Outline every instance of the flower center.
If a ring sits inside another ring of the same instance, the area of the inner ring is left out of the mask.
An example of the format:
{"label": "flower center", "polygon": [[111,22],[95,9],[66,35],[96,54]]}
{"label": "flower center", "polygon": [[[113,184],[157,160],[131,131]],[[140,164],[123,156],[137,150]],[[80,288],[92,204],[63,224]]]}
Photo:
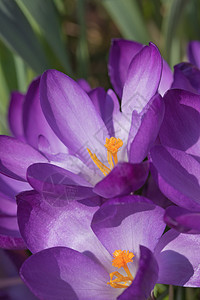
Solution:
{"label": "flower center", "polygon": [[[118,272],[117,271],[110,273],[110,280],[107,284],[114,288],[127,288],[132,283],[133,279],[133,277],[126,263],[133,262],[132,258],[134,257],[134,254],[131,252],[124,250],[115,250],[115,251],[113,254],[114,259],[112,261],[112,265],[115,267],[120,268],[124,267],[123,268],[128,276],[124,276]],[[115,278],[115,279],[112,278],[116,277]]]}
{"label": "flower center", "polygon": [[107,150],[107,158],[109,166],[110,167],[108,167],[101,162],[97,157],[95,153],[94,155],[87,147],[87,149],[93,161],[104,175],[104,176],[108,175],[113,168],[117,163],[118,161],[117,154],[118,150],[123,144],[122,140],[119,138],[112,137],[110,138],[106,138],[105,147]]}

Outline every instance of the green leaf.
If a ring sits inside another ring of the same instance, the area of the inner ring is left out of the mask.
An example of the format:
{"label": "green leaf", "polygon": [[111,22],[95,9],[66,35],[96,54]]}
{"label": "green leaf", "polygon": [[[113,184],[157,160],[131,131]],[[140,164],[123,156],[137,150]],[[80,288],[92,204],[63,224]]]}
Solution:
{"label": "green leaf", "polygon": [[0,0],[0,36],[6,44],[27,62],[30,67],[38,73],[42,73],[48,66],[44,52],[31,27],[24,15],[19,8],[17,4],[14,0]]}
{"label": "green leaf", "polygon": [[147,43],[149,40],[149,38],[145,24],[140,11],[136,0],[102,0],[102,2],[106,9],[113,19],[113,20],[118,27],[122,34],[124,38],[129,39],[135,40],[142,43]]}
{"label": "green leaf", "polygon": [[188,0],[172,0],[168,1],[168,12],[163,24],[163,35],[165,38],[164,56],[169,63],[171,63],[172,47],[174,40],[178,38],[176,36],[175,38],[176,32],[176,30],[180,22],[185,6],[188,2]]}
{"label": "green leaf", "polygon": [[49,44],[59,60],[68,73],[68,74],[72,72],[69,57],[67,51],[64,46],[61,36],[60,25],[58,21],[58,17],[56,9],[52,0],[16,0],[17,2],[24,11],[25,14],[31,15],[31,16],[40,28]]}

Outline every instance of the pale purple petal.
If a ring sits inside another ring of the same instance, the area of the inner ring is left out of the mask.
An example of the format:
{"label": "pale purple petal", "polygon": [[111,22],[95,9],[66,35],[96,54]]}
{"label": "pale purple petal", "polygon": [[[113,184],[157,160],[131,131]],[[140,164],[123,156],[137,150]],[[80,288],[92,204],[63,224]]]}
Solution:
{"label": "pale purple petal", "polygon": [[1,200],[0,203],[0,214],[4,214],[10,216],[16,216],[17,208],[17,204],[12,201],[11,201],[6,197],[0,193]]}
{"label": "pale purple petal", "polygon": [[109,76],[110,76],[110,80],[114,88],[120,99],[121,99],[123,87],[126,79],[128,69],[132,59],[144,46],[142,44],[135,42],[127,40],[121,39],[114,39],[113,38],[112,43],[110,50],[108,66]]}
{"label": "pale purple petal", "polygon": [[125,112],[131,119],[133,110],[136,110],[138,113],[142,111],[149,101],[157,92],[160,81],[162,70],[162,59],[158,49],[154,44],[150,43],[150,45],[143,48],[133,59],[129,67],[128,73],[125,84],[123,89],[122,102],[122,112]]}
{"label": "pale purple petal", "polygon": [[33,164],[28,168],[27,173],[27,177],[28,181],[33,188],[42,194],[43,198],[47,200],[51,205],[58,206],[66,206],[70,202],[76,200],[81,200],[90,198],[96,196],[92,190],[92,187],[83,179],[78,175],[72,173],[66,170],[51,164]]}
{"label": "pale purple petal", "polygon": [[42,111],[40,103],[39,87],[40,81],[40,77],[38,77],[30,85],[25,98],[23,110],[23,123],[25,136],[28,143],[35,148],[38,149],[39,138],[42,134],[48,141],[51,149],[51,153],[66,152],[67,150],[65,146],[58,138],[52,130],[46,120]]}
{"label": "pale purple petal", "polygon": [[200,124],[200,95],[193,94],[189,92],[181,90],[171,90],[164,96],[165,104],[165,116],[161,127],[159,136],[160,138],[161,144],[170,147],[185,151],[193,155],[200,156],[200,130],[199,132]]}
{"label": "pale purple petal", "polygon": [[96,110],[99,114],[104,122],[106,126],[110,136],[114,136],[114,131],[113,127],[112,114],[113,113],[114,105],[112,97],[107,93],[106,93],[104,89],[100,87],[97,88],[92,90],[88,93],[88,94],[92,101],[93,105],[94,105]]}
{"label": "pale purple petal", "polygon": [[20,193],[17,198],[18,200],[18,221],[21,234],[29,249],[34,253],[50,247],[63,246],[71,248],[81,252],[93,253],[97,260],[99,260],[111,269],[111,265],[109,260],[110,256],[103,247],[91,229],[90,225],[93,215],[97,209],[94,207],[90,207],[82,204],[77,201],[69,202],[68,206],[64,209],[61,207],[54,207],[48,204],[48,202],[44,200],[40,194],[35,191]]}
{"label": "pale purple petal", "polygon": [[117,299],[120,300],[144,300],[148,299],[157,281],[158,277],[158,271],[159,269],[158,264],[151,251],[147,248],[143,246],[140,246],[140,258],[139,263],[138,270],[131,286],[124,291]]}
{"label": "pale purple petal", "polygon": [[47,249],[36,254],[27,259],[23,265],[20,272],[21,273],[21,277],[31,290],[39,299],[48,300],[62,299],[71,300],[115,300],[120,291],[109,286],[106,284],[109,280],[109,275],[101,265],[95,262],[83,254],[68,248],[60,247]]}
{"label": "pale purple petal", "polygon": [[196,212],[185,209],[181,207],[175,206],[171,206],[166,209],[164,217],[164,220],[168,226],[175,229],[180,232],[184,233],[193,234],[200,234],[200,212]]}
{"label": "pale purple petal", "polygon": [[27,144],[24,143],[17,139],[7,136],[0,136],[0,172],[8,176],[18,180],[25,181],[26,181],[26,172],[29,165],[36,162],[47,162],[47,159],[41,154],[36,150]]}
{"label": "pale purple petal", "polygon": [[9,126],[12,133],[15,137],[21,139],[19,140],[24,140],[24,134],[22,118],[23,111],[24,95],[19,92],[12,92],[10,102],[8,116]]}
{"label": "pale purple petal", "polygon": [[2,174],[0,174],[0,199],[1,197],[0,206],[0,214],[4,214],[14,216],[16,216],[17,208],[15,197],[19,192],[30,189],[30,185],[28,183],[20,181],[15,180]]}
{"label": "pale purple petal", "polygon": [[85,162],[92,161],[86,148],[88,148],[99,157],[97,153],[105,153],[104,140],[108,137],[108,133],[103,121],[95,109],[88,95],[82,90],[78,84],[66,75],[55,70],[48,70],[43,75],[41,79],[40,87],[41,105],[45,116],[48,122],[56,134],[60,139],[69,149],[71,153],[75,153]]}
{"label": "pale purple petal", "polygon": [[91,88],[89,84],[85,79],[81,78],[77,80],[77,82],[84,91],[88,93],[91,91]]}
{"label": "pale purple petal", "polygon": [[155,251],[155,256],[158,262],[159,268],[159,274],[158,283],[164,284],[168,284],[184,286],[199,287],[200,283],[199,257],[200,235],[185,234],[181,234],[176,231],[172,229],[163,235],[158,244]]}
{"label": "pale purple petal", "polygon": [[171,85],[173,81],[173,74],[169,66],[165,60],[163,58],[163,63],[162,74],[158,90],[159,93],[163,96],[168,89],[170,89]]}
{"label": "pale purple petal", "polygon": [[94,187],[94,192],[101,196],[105,198],[110,198],[115,197],[121,195],[126,195],[142,187],[146,180],[148,176],[149,170],[149,166],[148,162],[146,162],[139,164],[123,163],[119,162],[109,174]]}
{"label": "pale purple petal", "polygon": [[158,185],[163,194],[167,197],[173,202],[182,207],[193,210],[200,210],[200,201],[199,197],[200,193],[200,164],[191,156],[182,151],[170,148],[166,148],[162,146],[155,146],[151,151],[151,158],[153,166],[151,170],[152,174]]}
{"label": "pale purple petal", "polygon": [[200,70],[200,42],[198,41],[191,41],[188,45],[188,56],[189,60],[192,64],[197,66]]}
{"label": "pale purple petal", "polygon": [[163,219],[164,210],[151,202],[150,200],[140,196],[126,196],[128,197],[117,198],[106,201],[95,214],[91,226],[97,236],[106,249],[112,254],[114,251],[119,249],[124,250],[128,250],[134,253],[135,257],[133,260],[136,268],[139,258],[139,246],[142,245],[148,247],[152,252],[164,230],[165,226]]}
{"label": "pale purple petal", "polygon": [[134,163],[139,163],[143,161],[147,155],[149,151],[153,145],[158,135],[159,131],[164,115],[164,102],[161,96],[158,94],[153,97],[144,110],[140,114],[133,110],[132,118],[132,122],[129,135],[128,146],[128,150],[129,162]]}

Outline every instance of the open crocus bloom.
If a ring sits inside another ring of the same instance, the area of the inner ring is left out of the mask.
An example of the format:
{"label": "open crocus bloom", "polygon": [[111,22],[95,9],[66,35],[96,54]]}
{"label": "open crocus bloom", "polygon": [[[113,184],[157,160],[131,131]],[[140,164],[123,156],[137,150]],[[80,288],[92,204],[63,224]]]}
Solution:
{"label": "open crocus bloom", "polygon": [[165,219],[168,225],[173,227],[182,232],[188,232],[199,233],[199,225],[200,219],[199,215],[200,209],[200,126],[200,96],[187,91],[175,89],[168,91],[164,97],[166,110],[164,119],[159,134],[161,145],[154,146],[150,152],[152,164],[152,173],[161,191],[173,202],[182,208],[169,208],[166,212]]}
{"label": "open crocus bloom", "polygon": [[[142,49],[133,59],[130,65],[128,74],[124,85],[121,108],[122,112],[120,112],[118,101],[114,93],[110,90],[104,99],[100,99],[98,88],[94,93],[90,92],[91,99],[74,81],[64,74],[54,70],[50,70],[44,73],[41,79],[40,88],[41,107],[48,123],[56,135],[67,148],[70,153],[58,161],[53,161],[54,165],[40,164],[34,164],[28,170],[27,174],[29,182],[37,191],[41,192],[41,187],[44,188],[43,181],[47,180],[46,191],[51,184],[47,174],[56,173],[65,177],[66,186],[72,185],[79,189],[85,190],[85,194],[80,192],[85,198],[97,195],[106,198],[127,194],[141,187],[146,179],[148,171],[148,163],[141,163],[156,139],[163,118],[164,108],[162,98],[157,93],[162,70],[162,60],[159,52],[155,45],[151,44]],[[152,76],[152,67],[154,71]]]}
{"label": "open crocus bloom", "polygon": [[[54,204],[56,199],[60,199],[58,205],[63,205],[67,194],[73,194],[73,200],[87,199],[97,197],[110,198],[115,196],[128,194],[140,188],[144,183],[148,174],[148,162],[142,163],[157,136],[164,113],[164,105],[163,100],[157,92],[159,86],[162,70],[162,59],[158,50],[155,45],[151,44],[143,48],[132,58],[124,85],[121,106],[121,113],[117,98],[111,90],[101,98],[102,92],[100,88],[89,92],[89,96],[78,84],[66,75],[55,70],[48,70],[38,79],[32,83],[26,96],[23,108],[24,137],[22,139],[21,128],[16,138],[0,136],[0,156],[1,162],[0,171],[4,174],[23,181],[28,180],[34,189],[45,195],[51,193]],[[23,102],[20,97],[19,104]],[[40,94],[40,102],[37,98]],[[3,151],[7,146],[7,152]],[[12,117],[12,122],[16,121]]]}
{"label": "open crocus bloom", "polygon": [[[169,284],[189,286],[199,286],[198,250],[200,239],[199,235],[193,236],[181,234],[171,230],[162,236],[165,226],[163,220],[164,210],[142,196],[128,196],[109,200],[98,209],[86,206],[76,201],[69,204],[68,209],[54,208],[42,199],[36,191],[22,193],[18,196],[19,204],[18,213],[21,232],[30,250],[34,253],[23,265],[21,271],[21,277],[39,299],[51,299],[55,297],[65,299],[100,299],[104,300],[113,299],[147,299],[156,282]],[[189,243],[194,251],[187,248]],[[95,213],[93,218],[91,228],[90,226],[93,213]]]}

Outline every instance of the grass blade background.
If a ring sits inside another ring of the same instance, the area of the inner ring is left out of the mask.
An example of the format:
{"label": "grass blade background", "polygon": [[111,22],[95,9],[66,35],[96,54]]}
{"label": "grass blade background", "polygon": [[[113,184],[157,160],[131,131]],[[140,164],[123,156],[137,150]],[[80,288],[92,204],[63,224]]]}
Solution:
{"label": "grass blade background", "polygon": [[[176,44],[175,48],[173,49],[177,50],[177,42],[181,43],[180,42],[176,36],[176,31],[179,24],[185,7],[188,2],[188,0],[170,0],[168,4],[169,5],[168,12],[166,19],[164,19],[163,26],[163,36],[165,37],[164,54],[164,55],[166,59],[171,65],[175,63],[177,63],[181,60],[176,61],[178,53],[177,51],[172,51],[172,44]],[[171,57],[174,55],[175,53],[175,57]]]}
{"label": "grass blade background", "polygon": [[147,30],[143,19],[136,0],[102,0],[102,3],[106,9],[121,32],[124,38],[129,39],[135,40],[142,43],[146,43],[149,42],[149,38]]}
{"label": "grass blade background", "polygon": [[42,48],[35,35],[29,23],[14,0],[0,0],[0,36],[3,40],[10,48],[18,53],[28,64],[35,72],[40,73],[49,67],[48,66],[45,55]]}
{"label": "grass blade background", "polygon": [[69,76],[72,72],[68,53],[66,48],[65,50],[64,44],[61,37],[61,27],[58,21],[58,17],[54,3],[52,0],[15,0],[19,5],[24,7],[26,12],[28,13],[27,17],[32,17],[39,27],[43,33],[48,43],[67,72]]}

